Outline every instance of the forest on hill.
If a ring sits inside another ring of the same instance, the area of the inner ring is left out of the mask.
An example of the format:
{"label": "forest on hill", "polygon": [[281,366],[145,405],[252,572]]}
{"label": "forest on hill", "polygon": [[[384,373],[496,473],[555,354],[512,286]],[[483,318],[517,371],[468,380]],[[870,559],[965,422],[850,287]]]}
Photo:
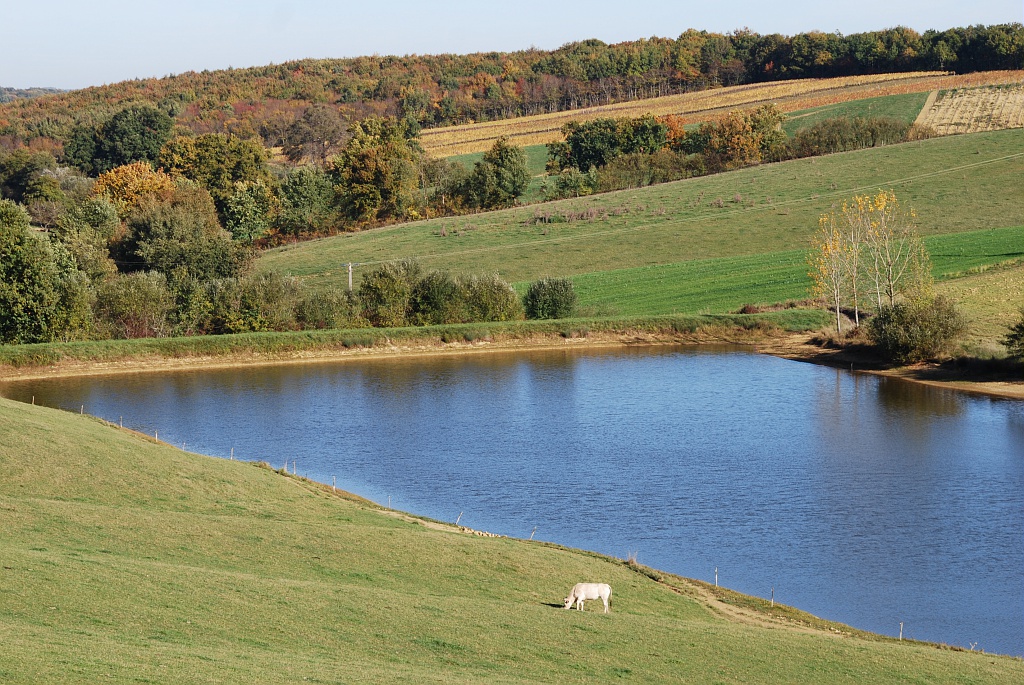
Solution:
{"label": "forest on hill", "polygon": [[0,103],[10,102],[16,99],[27,98],[33,98],[48,95],[58,94],[64,92],[63,90],[54,88],[18,88],[0,87]]}
{"label": "forest on hill", "polygon": [[920,33],[901,27],[847,35],[812,32],[791,36],[758,34],[746,29],[724,34],[689,29],[675,39],[652,38],[609,45],[596,39],[571,43],[552,51],[533,49],[508,53],[378,56],[343,59],[308,59],[260,67],[201,72],[135,80],[32,99],[18,99],[0,106],[0,146],[11,148],[23,145],[58,151],[78,126],[97,127],[130,104],[146,103],[160,107],[192,134],[226,133],[245,138],[259,137],[267,148],[285,145],[289,128],[312,104],[326,105],[350,122],[374,115],[392,116],[419,127],[441,126],[559,111],[731,85],[786,79],[910,71],[944,70],[962,72],[1024,68],[1024,25],[1014,24],[966,27]]}

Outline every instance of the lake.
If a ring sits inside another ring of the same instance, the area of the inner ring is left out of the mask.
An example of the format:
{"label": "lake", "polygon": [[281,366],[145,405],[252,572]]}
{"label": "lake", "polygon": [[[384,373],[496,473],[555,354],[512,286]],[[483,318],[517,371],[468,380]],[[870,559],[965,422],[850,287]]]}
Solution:
{"label": "lake", "polygon": [[0,395],[90,413],[200,453],[296,466],[298,473],[413,513],[496,533],[595,550],[689,577],[718,582],[739,591],[775,600],[864,630],[915,638],[1016,655],[1024,655],[1024,403],[981,397],[759,355],[732,348],[649,347],[632,349],[543,351],[360,361],[7,383]]}

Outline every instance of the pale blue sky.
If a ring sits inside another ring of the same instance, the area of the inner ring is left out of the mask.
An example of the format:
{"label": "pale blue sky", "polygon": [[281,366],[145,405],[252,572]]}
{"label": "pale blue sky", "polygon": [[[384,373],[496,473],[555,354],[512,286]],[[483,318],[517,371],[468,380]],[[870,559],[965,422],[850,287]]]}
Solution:
{"label": "pale blue sky", "polygon": [[308,57],[348,57],[361,55],[459,53],[537,48],[552,49],[571,41],[594,37],[610,43],[652,36],[675,37],[689,27],[725,33],[745,26],[759,33],[791,34],[814,30],[847,34],[902,25],[921,30],[1024,21],[1024,0],[782,0],[702,0],[590,1],[519,0],[515,2],[374,0],[173,0],[157,3],[140,0],[0,0],[0,86],[75,88],[193,70],[254,66]]}

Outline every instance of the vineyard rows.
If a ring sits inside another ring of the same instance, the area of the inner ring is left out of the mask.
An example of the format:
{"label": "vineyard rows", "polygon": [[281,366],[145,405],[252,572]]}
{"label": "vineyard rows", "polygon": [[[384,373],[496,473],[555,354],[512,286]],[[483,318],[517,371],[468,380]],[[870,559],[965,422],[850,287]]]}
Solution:
{"label": "vineyard rows", "polygon": [[936,98],[931,98],[916,122],[931,127],[942,135],[946,135],[1015,128],[1024,128],[1024,82],[1013,85],[993,86],[979,88],[959,89],[938,93]]}
{"label": "vineyard rows", "polygon": [[485,151],[501,136],[507,136],[514,144],[522,146],[541,144],[561,140],[560,128],[567,122],[608,117],[637,117],[645,114],[681,116],[683,123],[700,123],[737,108],[748,108],[771,102],[788,112],[873,97],[940,90],[971,88],[984,85],[1019,84],[1024,82],[1024,70],[950,75],[939,72],[882,74],[830,79],[809,79],[744,85],[576,110],[512,119],[424,130],[420,135],[423,148],[433,156],[443,157]]}

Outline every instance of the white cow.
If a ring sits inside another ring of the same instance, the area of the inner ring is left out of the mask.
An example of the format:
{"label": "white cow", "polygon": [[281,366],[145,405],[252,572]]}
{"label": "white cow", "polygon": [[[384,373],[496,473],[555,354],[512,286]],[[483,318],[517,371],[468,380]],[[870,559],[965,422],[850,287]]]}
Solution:
{"label": "white cow", "polygon": [[577,583],[572,589],[568,597],[564,599],[565,607],[563,608],[568,609],[575,603],[578,610],[584,610],[584,600],[592,600],[600,598],[604,604],[604,612],[609,613],[609,602],[612,590],[609,585],[604,583]]}

